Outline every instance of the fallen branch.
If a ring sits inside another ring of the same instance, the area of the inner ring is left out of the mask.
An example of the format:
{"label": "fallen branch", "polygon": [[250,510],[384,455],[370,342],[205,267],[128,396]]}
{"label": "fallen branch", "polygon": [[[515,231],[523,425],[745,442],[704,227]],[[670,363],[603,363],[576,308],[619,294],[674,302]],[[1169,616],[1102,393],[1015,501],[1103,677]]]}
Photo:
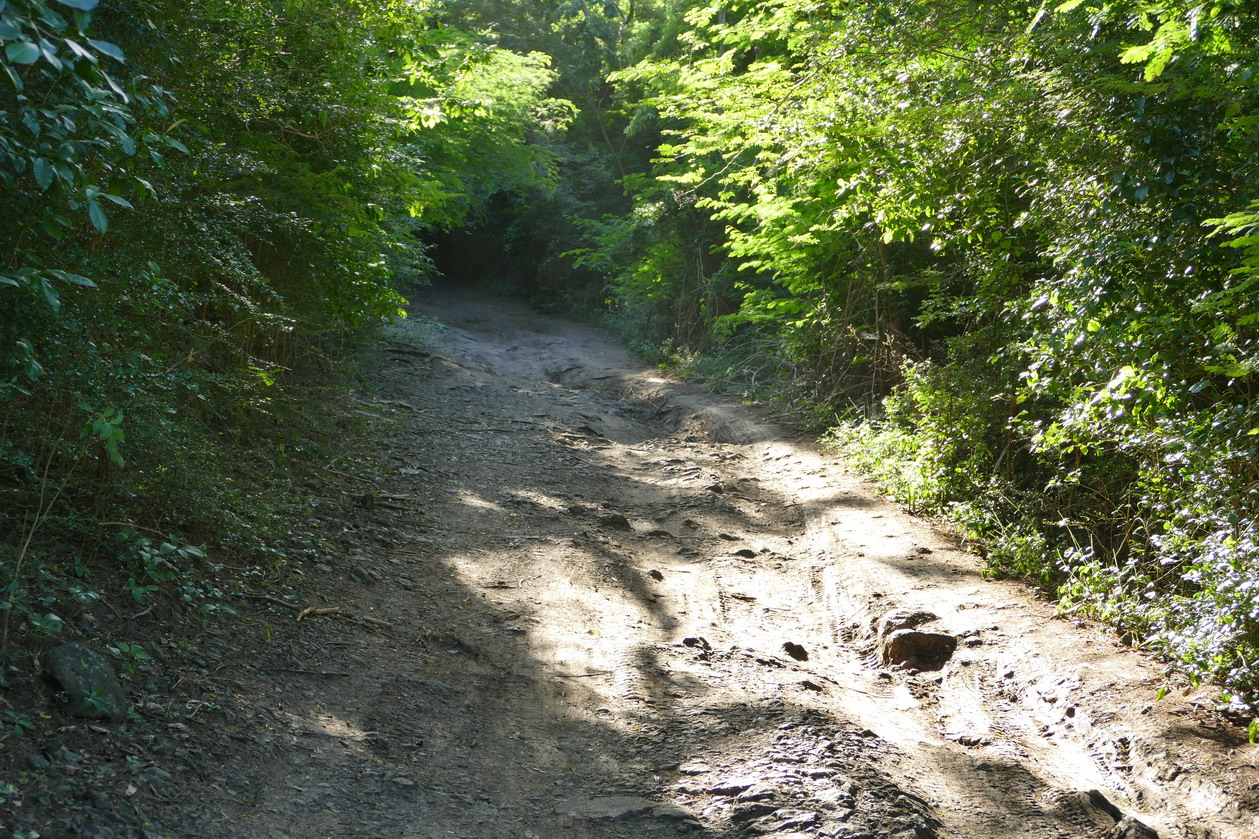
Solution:
{"label": "fallen branch", "polygon": [[370,625],[393,629],[393,625],[388,622],[359,614],[337,606],[329,607],[322,607],[310,606],[301,610],[295,620],[300,621],[309,616],[337,616],[352,619]]}
{"label": "fallen branch", "polygon": [[356,613],[342,607],[323,607],[311,606],[303,607],[299,605],[266,595],[246,593],[242,595],[247,598],[266,602],[281,606],[297,612],[295,620],[300,621],[309,616],[332,616],[341,617],[360,622],[370,627],[393,628],[393,624],[386,621]]}
{"label": "fallen branch", "polygon": [[337,470],[324,466],[326,467],[320,467],[323,471],[349,479],[364,483],[373,484],[376,483],[371,479]]}

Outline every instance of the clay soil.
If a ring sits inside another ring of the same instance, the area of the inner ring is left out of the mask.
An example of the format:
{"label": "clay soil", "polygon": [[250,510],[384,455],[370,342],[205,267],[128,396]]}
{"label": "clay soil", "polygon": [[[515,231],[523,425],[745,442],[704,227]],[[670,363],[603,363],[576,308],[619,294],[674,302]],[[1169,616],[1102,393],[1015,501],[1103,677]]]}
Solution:
{"label": "clay soil", "polygon": [[1162,667],[1098,627],[1063,619],[1021,584],[984,579],[982,562],[945,531],[890,504],[836,458],[759,410],[675,381],[633,360],[610,334],[466,289],[444,288],[420,295],[408,320],[389,331],[360,408],[387,430],[373,479],[347,478],[340,507],[293,526],[316,546],[279,578],[253,580],[236,619],[192,656],[173,650],[157,681],[132,683],[138,718],[119,726],[66,722],[59,739],[20,746],[39,757],[9,780],[21,793],[5,824],[49,836],[314,837],[473,839],[812,837],[1010,839],[1259,838],[1258,753],[1237,722],[1211,709],[1211,692],[1175,689],[1159,701]]}

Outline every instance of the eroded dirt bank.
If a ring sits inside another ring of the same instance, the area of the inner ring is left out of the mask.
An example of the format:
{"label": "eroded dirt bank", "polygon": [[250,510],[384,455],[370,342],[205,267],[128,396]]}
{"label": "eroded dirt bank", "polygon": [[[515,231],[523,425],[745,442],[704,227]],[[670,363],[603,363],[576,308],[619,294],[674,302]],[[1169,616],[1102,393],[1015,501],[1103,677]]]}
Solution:
{"label": "eroded dirt bank", "polygon": [[316,615],[296,624],[292,607],[257,599],[241,607],[252,634],[188,677],[211,710],[152,749],[145,766],[170,772],[153,785],[154,830],[182,836],[548,839],[563,837],[859,837],[1009,839],[1258,836],[1256,749],[1193,693],[1154,700],[1160,668],[1096,630],[1062,621],[1018,585],[982,581],[980,562],[943,535],[877,498],[838,462],[742,408],[642,368],[607,334],[466,291],[446,290],[421,297],[412,320],[391,333],[374,400],[396,420],[380,466],[384,483],[365,487],[352,512],[310,524],[332,529],[337,551],[310,557],[300,581],[266,590],[277,602],[348,609],[367,623]]}

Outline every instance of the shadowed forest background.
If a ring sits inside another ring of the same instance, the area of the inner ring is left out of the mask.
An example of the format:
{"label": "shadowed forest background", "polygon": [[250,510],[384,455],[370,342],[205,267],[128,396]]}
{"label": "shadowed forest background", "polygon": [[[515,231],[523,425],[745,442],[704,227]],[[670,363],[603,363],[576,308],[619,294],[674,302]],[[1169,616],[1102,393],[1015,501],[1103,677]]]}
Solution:
{"label": "shadowed forest background", "polygon": [[952,520],[987,556],[993,573],[1030,577],[1067,610],[1102,617],[1249,710],[1259,695],[1259,458],[1259,78],[1259,7],[1239,0],[1079,0],[1043,5],[974,0],[499,2],[494,0],[0,0],[0,472],[0,645],[6,653],[75,631],[75,615],[104,597],[195,613],[223,608],[227,564],[259,574],[285,560],[276,545],[289,519],[309,512],[288,488],[362,429],[319,405],[345,398],[352,354],[405,305],[406,289],[442,276],[528,297],[544,309],[604,322],[649,360],[760,400],[783,400],[912,509]]}

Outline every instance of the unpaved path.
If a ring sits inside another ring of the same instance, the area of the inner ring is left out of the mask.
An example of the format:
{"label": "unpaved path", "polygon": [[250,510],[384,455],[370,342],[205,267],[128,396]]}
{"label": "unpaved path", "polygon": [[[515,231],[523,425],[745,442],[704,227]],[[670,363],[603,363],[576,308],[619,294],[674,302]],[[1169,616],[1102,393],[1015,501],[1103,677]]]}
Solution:
{"label": "unpaved path", "polygon": [[1019,585],[982,580],[980,562],[948,537],[883,501],[833,458],[737,406],[641,367],[607,334],[470,292],[448,289],[419,299],[414,318],[391,333],[374,401],[394,415],[391,447],[379,463],[386,484],[366,488],[357,513],[333,520],[336,555],[312,558],[293,601],[345,608],[390,626],[311,616],[298,625],[289,609],[257,600],[245,610],[256,640],[204,679],[232,702],[215,731],[225,745],[199,784],[174,781],[181,835],[216,837],[388,837],[492,839],[732,836],[1029,839],[1258,836],[1256,751],[1196,693],[1155,700],[1159,668],[1098,629],[1066,623]]}

